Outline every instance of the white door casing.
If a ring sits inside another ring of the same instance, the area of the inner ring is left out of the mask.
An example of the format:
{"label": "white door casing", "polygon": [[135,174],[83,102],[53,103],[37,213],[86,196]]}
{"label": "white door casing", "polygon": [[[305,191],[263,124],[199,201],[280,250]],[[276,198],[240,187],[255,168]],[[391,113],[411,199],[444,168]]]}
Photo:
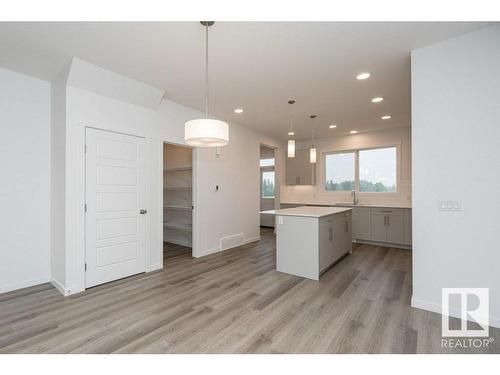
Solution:
{"label": "white door casing", "polygon": [[86,128],[86,206],[85,229],[85,250],[86,268],[85,287],[90,287],[139,273],[145,272],[146,236],[146,213],[141,214],[141,210],[148,210],[145,206],[145,175],[144,156],[145,142],[144,138],[101,130]]}

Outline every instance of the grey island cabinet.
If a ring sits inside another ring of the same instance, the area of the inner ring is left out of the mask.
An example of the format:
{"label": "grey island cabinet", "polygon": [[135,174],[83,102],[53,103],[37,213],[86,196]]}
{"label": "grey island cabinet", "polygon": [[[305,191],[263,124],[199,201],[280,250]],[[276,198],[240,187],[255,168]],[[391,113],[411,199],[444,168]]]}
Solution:
{"label": "grey island cabinet", "polygon": [[292,208],[264,211],[260,213],[276,215],[276,263],[277,271],[315,280],[319,280],[320,275],[346,254],[352,251],[352,208],[340,207],[321,207],[304,206]]}

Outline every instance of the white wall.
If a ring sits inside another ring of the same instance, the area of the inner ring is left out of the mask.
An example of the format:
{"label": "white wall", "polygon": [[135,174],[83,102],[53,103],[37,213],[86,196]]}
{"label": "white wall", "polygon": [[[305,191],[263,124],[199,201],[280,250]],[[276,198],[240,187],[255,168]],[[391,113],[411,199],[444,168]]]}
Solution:
{"label": "white wall", "polygon": [[[500,328],[500,251],[496,242],[500,228],[499,219],[500,205],[498,195],[500,188],[500,154],[498,150],[500,137],[500,26],[495,26],[412,51],[412,121],[413,161],[413,292],[412,305],[433,311],[441,312],[441,287],[488,287],[490,291],[490,324]],[[463,207],[462,212],[439,212],[439,200],[461,200]]]}
{"label": "white wall", "polygon": [[[325,192],[324,187],[325,183],[324,176],[324,153],[335,151],[353,150],[354,149],[397,145],[399,151],[398,158],[398,177],[396,193],[360,193],[358,196],[360,203],[375,203],[401,205],[406,206],[411,205],[411,132],[410,128],[395,128],[385,130],[362,133],[351,135],[319,139],[314,142],[317,149],[316,186],[281,186],[281,203],[317,204],[330,204],[353,201],[350,192]],[[297,149],[305,149],[310,147],[311,141],[296,142]]]}
{"label": "white wall", "polygon": [[66,212],[65,199],[66,195],[65,188],[65,180],[66,174],[65,170],[66,158],[66,82],[69,66],[60,72],[60,74],[51,82],[51,127],[50,131],[51,141],[50,153],[51,163],[51,171],[50,175],[51,183],[50,238],[50,270],[51,282],[62,290],[65,283],[66,274],[65,253],[65,222]]}
{"label": "white wall", "polygon": [[50,94],[50,83],[2,69],[0,69],[0,126],[2,133],[0,139],[0,172],[2,179],[0,186],[0,206],[2,210],[0,221],[0,293],[49,281],[50,245]]}
{"label": "white wall", "polygon": [[[147,261],[148,270],[162,268],[162,166],[163,142],[183,144],[185,120],[202,117],[202,113],[163,99],[158,109],[151,109],[96,94],[67,85],[66,108],[67,117],[66,176],[66,227],[65,246],[66,278],[64,288],[64,294],[72,294],[84,289],[84,211],[84,143],[86,126],[146,137],[149,181],[147,187],[150,200],[148,204],[148,225],[150,233],[147,244],[154,250]],[[214,149],[196,148],[194,162],[195,220],[194,250],[199,257],[220,250],[220,237],[243,232],[246,241],[251,241],[259,238],[259,157],[260,143],[276,146],[282,146],[277,142],[238,124],[230,124],[230,145],[221,148],[221,155],[217,157]],[[220,192],[213,192],[213,185],[220,185]]]}

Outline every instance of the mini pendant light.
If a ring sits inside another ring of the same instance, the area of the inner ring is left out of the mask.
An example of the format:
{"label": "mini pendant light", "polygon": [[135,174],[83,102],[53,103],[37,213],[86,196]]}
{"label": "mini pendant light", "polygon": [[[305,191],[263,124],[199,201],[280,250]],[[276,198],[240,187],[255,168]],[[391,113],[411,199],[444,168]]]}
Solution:
{"label": "mini pendant light", "polygon": [[228,144],[229,140],[229,131],[227,123],[219,120],[209,119],[209,91],[208,68],[208,27],[213,25],[214,21],[201,21],[201,23],[205,28],[206,47],[205,60],[205,118],[201,119],[190,120],[185,123],[185,142],[189,145],[197,147],[220,147]]}
{"label": "mini pendant light", "polygon": [[[291,138],[288,142],[287,153],[289,158],[294,158],[295,156],[295,140]],[[291,112],[290,117],[290,130],[288,134],[289,136],[293,136],[295,134],[293,130],[293,117]],[[295,100],[290,100],[289,99],[288,104],[293,105],[295,102]]]}
{"label": "mini pendant light", "polygon": [[[316,156],[317,154],[314,142],[314,125],[312,128],[312,145],[310,149],[310,163],[316,163]],[[310,118],[312,119],[316,118],[316,115],[311,115]]]}
{"label": "mini pendant light", "polygon": [[288,141],[288,157],[290,158],[294,158],[295,156],[295,140],[291,139],[289,140]]}

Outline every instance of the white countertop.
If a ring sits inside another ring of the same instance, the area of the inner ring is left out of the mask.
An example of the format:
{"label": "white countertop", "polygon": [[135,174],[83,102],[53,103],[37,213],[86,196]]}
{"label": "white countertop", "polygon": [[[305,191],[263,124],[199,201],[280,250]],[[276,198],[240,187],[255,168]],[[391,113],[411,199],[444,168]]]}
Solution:
{"label": "white countertop", "polygon": [[347,207],[360,207],[387,208],[398,208],[411,209],[412,207],[411,205],[399,204],[373,204],[359,203],[355,205],[351,203],[344,203],[342,202],[334,203],[330,205],[324,204],[312,203],[296,202],[298,203],[290,202],[279,202],[282,204],[291,204],[295,205],[297,204],[304,205],[312,204],[310,205],[325,207],[340,207],[338,206]]}
{"label": "white countertop", "polygon": [[330,207],[308,206],[302,206],[293,208],[281,209],[262,211],[259,213],[264,214],[278,215],[287,216],[294,216],[309,217],[318,218],[335,214],[351,211],[351,208],[345,207]]}

